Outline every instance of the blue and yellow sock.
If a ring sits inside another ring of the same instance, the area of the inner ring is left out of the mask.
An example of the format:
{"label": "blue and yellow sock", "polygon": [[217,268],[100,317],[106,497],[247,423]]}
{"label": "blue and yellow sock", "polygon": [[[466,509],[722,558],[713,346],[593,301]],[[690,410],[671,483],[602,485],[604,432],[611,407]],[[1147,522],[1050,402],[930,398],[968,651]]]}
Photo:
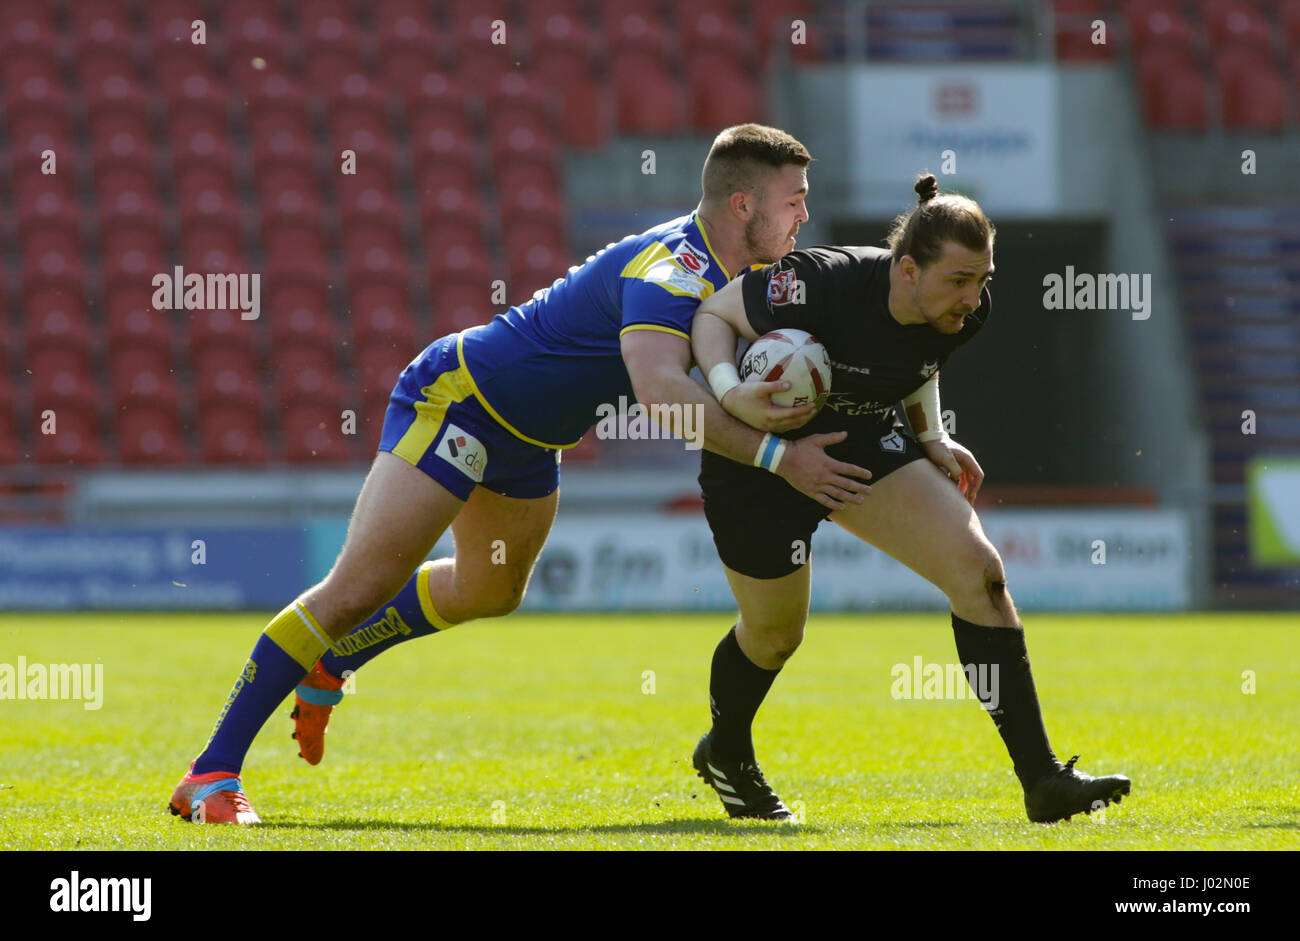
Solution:
{"label": "blue and yellow sock", "polygon": [[435,562],[425,562],[396,596],[384,605],[367,621],[335,642],[334,647],[321,658],[321,666],[329,674],[342,680],[345,671],[355,672],[364,664],[395,645],[444,630],[454,626],[439,615],[431,601],[429,587],[429,574]]}
{"label": "blue and yellow sock", "polygon": [[205,749],[195,762],[191,773],[198,774],[220,771],[238,774],[247,751],[262,725],[329,647],[327,636],[315,619],[300,602],[295,602],[283,610],[270,622],[255,646],[244,669],[234,685]]}

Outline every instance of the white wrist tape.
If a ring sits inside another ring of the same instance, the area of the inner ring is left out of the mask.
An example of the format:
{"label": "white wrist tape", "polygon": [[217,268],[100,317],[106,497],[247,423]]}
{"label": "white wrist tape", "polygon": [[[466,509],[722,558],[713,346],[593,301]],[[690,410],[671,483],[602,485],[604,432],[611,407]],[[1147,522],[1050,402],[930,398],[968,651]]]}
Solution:
{"label": "white wrist tape", "polygon": [[753,465],[775,473],[786,448],[786,440],[767,432],[761,441],[753,461]]}
{"label": "white wrist tape", "polygon": [[919,405],[925,418],[926,431],[916,432],[917,442],[924,442],[947,439],[948,435],[943,427],[940,406],[938,383],[937,373],[913,393],[903,400],[905,412],[910,406]]}
{"label": "white wrist tape", "polygon": [[732,363],[724,361],[712,368],[708,376],[708,382],[716,398],[720,403],[726,392],[741,383],[736,366]]}

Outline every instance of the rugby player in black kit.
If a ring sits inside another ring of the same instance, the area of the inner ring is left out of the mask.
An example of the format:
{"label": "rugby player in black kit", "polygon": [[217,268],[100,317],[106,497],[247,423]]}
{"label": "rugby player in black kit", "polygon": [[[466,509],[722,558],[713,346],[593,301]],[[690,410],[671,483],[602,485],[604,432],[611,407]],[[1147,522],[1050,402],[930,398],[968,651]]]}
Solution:
{"label": "rugby player in black kit", "polygon": [[[729,392],[737,382],[734,358],[737,333],[749,340],[783,327],[807,330],[825,345],[832,363],[831,393],[825,407],[786,439],[847,430],[846,438],[826,448],[826,454],[872,471],[865,497],[829,485],[813,498],[798,492],[774,473],[783,445],[765,438],[752,467],[703,451],[700,477],[706,515],[739,608],[739,619],[714,652],[709,686],[713,726],[696,747],[693,764],[733,817],[784,819],[791,815],[764,779],[753,752],[751,722],[778,672],[800,644],[808,611],[812,533],[826,517],[900,561],[939,587],[949,598],[957,652],[969,678],[982,663],[999,678],[996,703],[988,691],[975,690],[995,722],[1022,785],[1029,820],[1049,823],[1100,807],[1130,792],[1129,778],[1119,775],[1094,778],[1058,761],[1047,738],[1027,656],[1023,629],[1007,587],[1002,562],[972,508],[984,475],[972,454],[945,434],[939,416],[938,373],[949,356],[979,332],[990,314],[994,229],[976,202],[954,194],[938,196],[937,179],[927,173],[915,184],[920,204],[894,221],[888,247],[819,247],[791,252],[775,264],[751,270],[702,303],[695,318],[692,339],[695,356],[721,403],[740,419],[761,427],[761,418]],[[894,404],[902,401],[915,437],[904,430]]]}

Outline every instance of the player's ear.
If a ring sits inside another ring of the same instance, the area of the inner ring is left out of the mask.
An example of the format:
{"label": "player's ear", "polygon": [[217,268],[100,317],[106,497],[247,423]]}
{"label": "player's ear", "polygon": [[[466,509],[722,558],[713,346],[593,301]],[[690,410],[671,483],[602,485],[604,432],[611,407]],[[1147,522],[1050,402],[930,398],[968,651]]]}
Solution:
{"label": "player's ear", "polygon": [[757,207],[757,193],[738,190],[731,194],[730,205],[733,214],[742,221],[747,222],[753,217]]}
{"label": "player's ear", "polygon": [[920,268],[913,256],[909,255],[904,255],[899,260],[899,267],[900,273],[908,284],[915,285],[920,275]]}

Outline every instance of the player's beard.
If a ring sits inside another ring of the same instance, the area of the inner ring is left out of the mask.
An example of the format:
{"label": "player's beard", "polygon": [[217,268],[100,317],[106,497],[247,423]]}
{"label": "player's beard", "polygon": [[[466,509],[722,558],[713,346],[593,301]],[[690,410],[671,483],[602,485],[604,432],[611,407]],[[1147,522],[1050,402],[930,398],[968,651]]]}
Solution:
{"label": "player's beard", "polygon": [[756,262],[767,264],[775,263],[784,253],[788,234],[778,234],[773,219],[760,211],[746,224],[744,232],[745,245],[748,256]]}

